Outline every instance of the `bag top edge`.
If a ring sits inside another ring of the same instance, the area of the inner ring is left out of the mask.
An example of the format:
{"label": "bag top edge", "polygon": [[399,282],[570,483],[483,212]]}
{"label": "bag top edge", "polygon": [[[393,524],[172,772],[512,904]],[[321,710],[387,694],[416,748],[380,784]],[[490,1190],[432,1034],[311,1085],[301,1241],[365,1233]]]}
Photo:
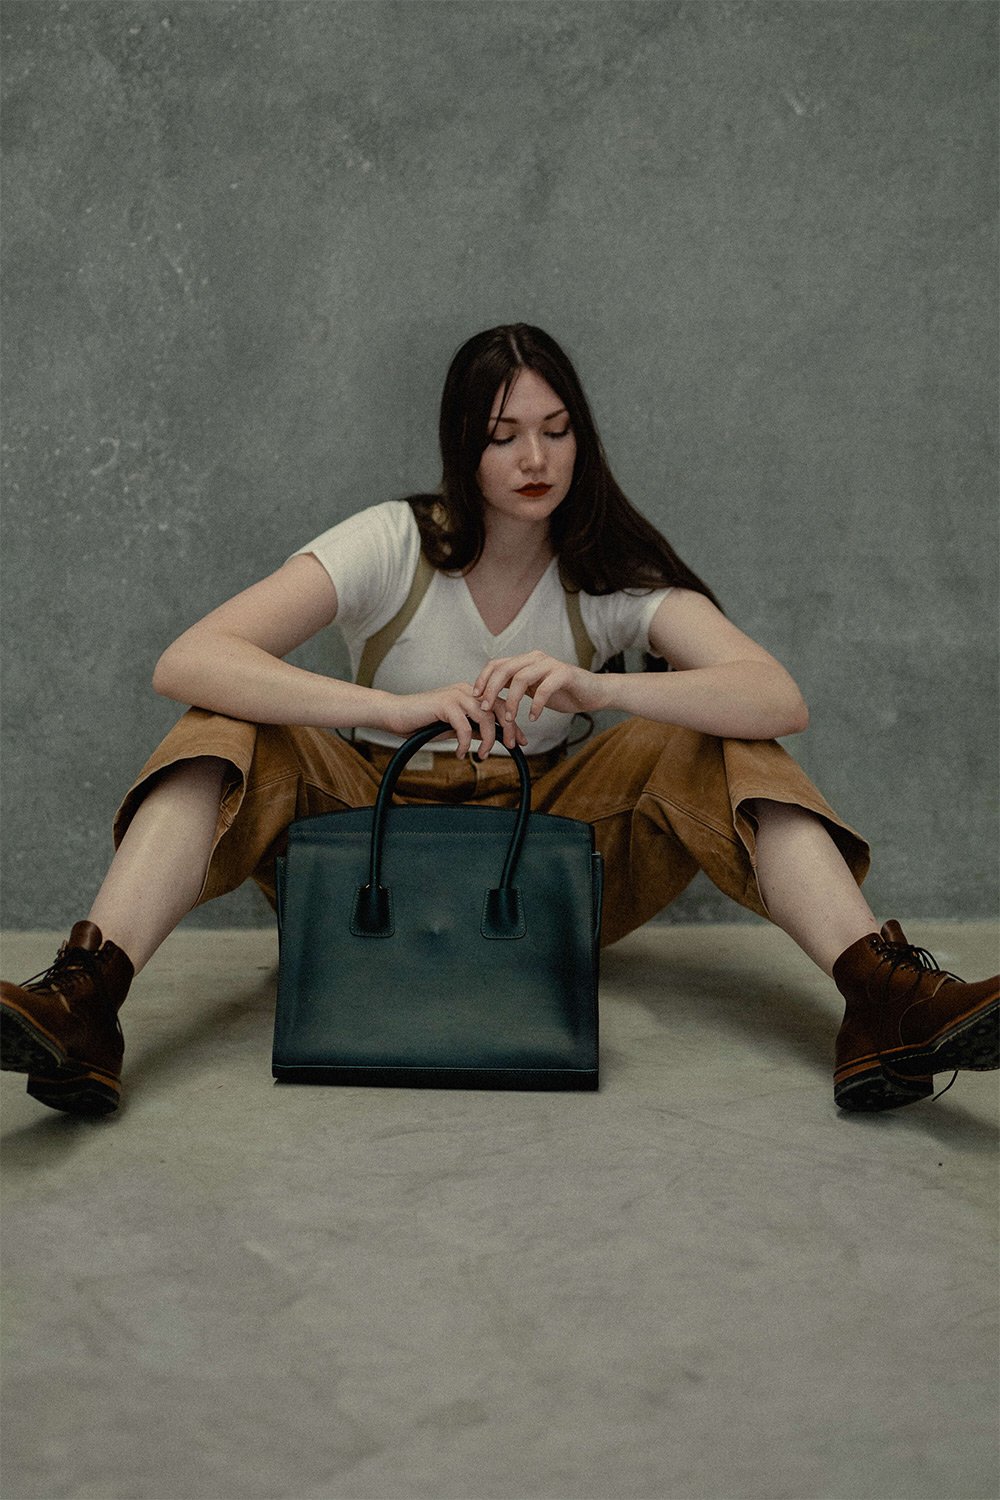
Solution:
{"label": "bag top edge", "polygon": [[[482,819],[503,820],[503,824],[511,827],[517,814],[514,809],[443,805],[394,807],[390,809],[387,830],[398,836],[407,832],[400,824],[408,822],[416,825],[409,831],[414,834],[432,834],[438,831],[453,834],[476,834],[475,823]],[[294,820],[288,827],[289,841],[312,842],[349,835],[370,836],[373,809],[369,807],[318,814]],[[528,821],[528,837],[533,841],[544,840],[546,835],[585,839],[593,843],[593,825],[588,822],[559,815],[531,812]]]}

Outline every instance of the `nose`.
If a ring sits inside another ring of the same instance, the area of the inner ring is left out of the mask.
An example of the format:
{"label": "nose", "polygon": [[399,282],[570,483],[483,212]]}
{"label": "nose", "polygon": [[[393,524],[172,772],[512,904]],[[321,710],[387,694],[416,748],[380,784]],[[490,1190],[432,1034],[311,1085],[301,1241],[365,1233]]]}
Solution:
{"label": "nose", "polygon": [[524,471],[533,473],[543,469],[545,460],[541,437],[537,434],[530,434],[526,435],[521,457],[521,466]]}

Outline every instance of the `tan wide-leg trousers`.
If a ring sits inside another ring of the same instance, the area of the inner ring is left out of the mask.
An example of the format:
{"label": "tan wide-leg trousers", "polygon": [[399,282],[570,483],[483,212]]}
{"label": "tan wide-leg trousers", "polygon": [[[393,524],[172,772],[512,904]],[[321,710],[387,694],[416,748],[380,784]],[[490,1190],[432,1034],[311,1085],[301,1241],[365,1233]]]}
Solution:
{"label": "tan wide-leg trousers", "polygon": [[[606,865],[602,943],[609,944],[635,929],[674,900],[701,868],[728,897],[766,917],[755,874],[755,828],[745,804],[757,797],[800,806],[821,817],[859,884],[869,869],[870,853],[866,842],[837,816],[792,757],[776,742],[723,739],[635,717],[597,735],[572,756],[555,753],[530,758],[533,810],[590,822]],[[296,818],[374,804],[381,775],[391,753],[375,746],[356,746],[334,734],[314,728],[257,725],[194,709],[185,714],[152,755],[118,811],[114,830],[116,847],[145,792],[169,766],[200,756],[220,757],[229,766],[209,866],[199,902],[210,900],[253,878],[274,905],[274,859],[283,849],[287,827]],[[435,754],[433,769],[404,771],[398,787],[400,801],[411,803],[462,802],[487,806],[512,806],[517,800],[517,772],[507,756],[459,760],[452,754]]]}

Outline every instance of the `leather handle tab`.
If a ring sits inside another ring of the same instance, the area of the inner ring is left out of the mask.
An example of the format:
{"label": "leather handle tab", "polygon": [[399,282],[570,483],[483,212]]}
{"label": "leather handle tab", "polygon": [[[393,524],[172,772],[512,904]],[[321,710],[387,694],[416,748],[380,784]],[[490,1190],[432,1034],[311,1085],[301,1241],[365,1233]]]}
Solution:
{"label": "leather handle tab", "polygon": [[357,889],[350,925],[351,935],[367,937],[391,937],[394,931],[390,890],[380,885],[364,885]]}
{"label": "leather handle tab", "polygon": [[[368,881],[358,892],[352,925],[357,921],[359,931],[372,935],[390,935],[392,928],[388,891],[381,883],[381,868],[386,819],[396,785],[403,769],[414,754],[435,737],[452,731],[452,726],[445,721],[437,721],[415,732],[397,750],[385,768],[374,807],[371,836]],[[511,891],[515,871],[526,833],[531,801],[531,783],[526,758],[516,744],[511,752],[519,777],[519,802],[515,824],[507,849],[498,889],[504,892]],[[501,920],[500,927],[506,929],[505,935],[511,935],[508,922]],[[508,905],[500,908],[509,912],[513,909]]]}
{"label": "leather handle tab", "polygon": [[486,893],[480,933],[486,939],[496,940],[517,939],[526,936],[526,925],[519,891],[512,887],[490,889]]}

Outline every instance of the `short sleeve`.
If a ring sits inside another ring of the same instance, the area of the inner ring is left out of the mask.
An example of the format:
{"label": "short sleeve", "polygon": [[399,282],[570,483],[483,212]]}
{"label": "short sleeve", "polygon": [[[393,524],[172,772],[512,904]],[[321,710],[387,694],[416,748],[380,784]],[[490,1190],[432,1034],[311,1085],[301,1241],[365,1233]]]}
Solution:
{"label": "short sleeve", "polygon": [[634,649],[650,651],[649,629],[657,609],[672,590],[666,587],[650,590],[623,590],[605,595],[580,594],[583,622],[594,644],[598,666],[620,652]]}
{"label": "short sleeve", "polygon": [[329,574],[338,596],[337,624],[349,640],[368,637],[394,616],[405,600],[414,574],[420,550],[419,531],[410,506],[404,501],[389,501],[366,509],[333,526],[292,555],[313,554]]}

